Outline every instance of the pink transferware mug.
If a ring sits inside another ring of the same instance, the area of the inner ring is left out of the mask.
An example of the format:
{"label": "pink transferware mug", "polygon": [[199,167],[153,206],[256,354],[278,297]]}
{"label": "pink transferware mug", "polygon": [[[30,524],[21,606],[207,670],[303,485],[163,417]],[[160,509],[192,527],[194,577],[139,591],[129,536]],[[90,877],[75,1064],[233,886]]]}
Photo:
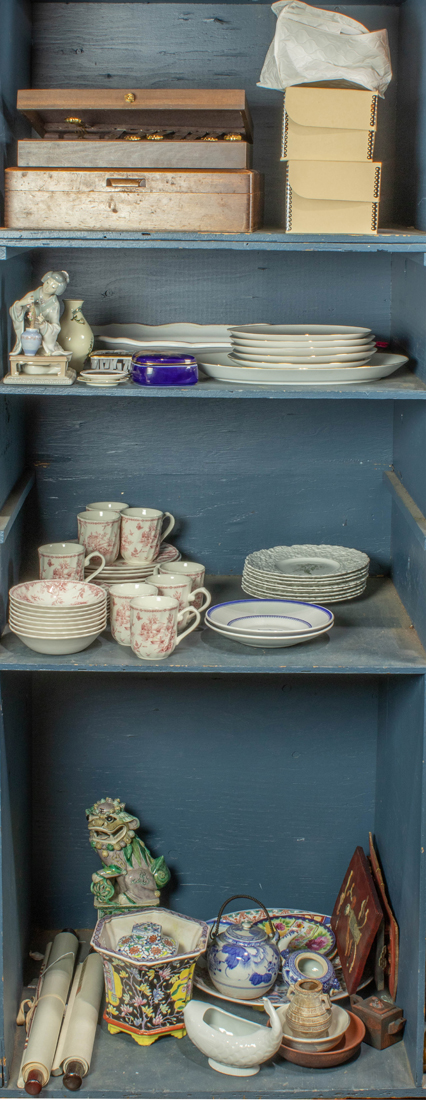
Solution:
{"label": "pink transferware mug", "polygon": [[[121,553],[124,560],[130,563],[139,562],[151,563],[158,555],[161,542],[169,535],[175,524],[175,518],[168,512],[162,512],[156,509],[138,507],[125,509],[122,514],[121,529]],[[167,516],[170,522],[162,532],[163,521]]]}
{"label": "pink transferware mug", "polygon": [[152,583],[138,582],[112,584],[109,589],[110,613],[111,632],[113,637],[118,644],[126,646],[131,646],[130,611],[131,601],[138,597],[142,597],[157,594],[157,587]]}
{"label": "pink transferware mug", "polygon": [[[199,587],[191,592],[191,576],[183,576],[176,572],[170,573],[163,573],[161,566],[154,567],[153,578],[153,582],[157,585],[159,594],[173,598],[178,600],[179,610],[188,609],[190,605],[195,607],[195,600],[199,597],[201,600],[201,605],[196,609],[201,612],[205,610],[211,604],[211,595],[205,587]],[[182,618],[182,625],[185,626],[188,620],[188,614]],[[205,598],[203,603],[203,595]]]}
{"label": "pink transferware mug", "polygon": [[112,564],[118,557],[120,545],[120,526],[121,518],[120,514],[104,510],[88,510],[77,515],[79,542],[83,544],[87,552],[97,551],[103,554],[107,565]]}
{"label": "pink transferware mug", "polygon": [[[158,661],[171,655],[176,647],[200,622],[200,613],[192,607],[188,610],[179,610],[178,601],[161,595],[155,596],[139,597],[131,601],[130,607],[131,627],[131,643],[132,649],[136,656],[144,660]],[[178,636],[178,625],[186,615],[194,616],[194,622],[182,633]]]}
{"label": "pink transferware mug", "polygon": [[[163,574],[180,574],[191,579],[191,593],[195,593],[195,590],[204,587],[205,571],[205,567],[200,563],[188,561],[175,561],[155,567],[154,572],[160,571]],[[201,594],[196,596],[193,602],[193,606],[199,610],[203,610],[203,596]]]}
{"label": "pink transferware mug", "polygon": [[101,572],[105,565],[105,557],[96,550],[85,557],[85,546],[72,542],[46,544],[38,548],[39,564],[39,579],[72,580],[84,580],[84,568],[87,567],[92,558],[100,560],[99,566],[85,579],[92,580]]}

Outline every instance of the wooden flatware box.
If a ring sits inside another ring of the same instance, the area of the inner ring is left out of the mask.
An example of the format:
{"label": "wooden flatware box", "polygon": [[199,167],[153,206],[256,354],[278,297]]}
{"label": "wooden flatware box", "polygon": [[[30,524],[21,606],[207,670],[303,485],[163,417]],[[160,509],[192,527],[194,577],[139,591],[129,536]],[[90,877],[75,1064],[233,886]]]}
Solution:
{"label": "wooden flatware box", "polygon": [[242,169],[251,167],[252,139],[252,122],[244,90],[232,89],[132,89],[23,89],[18,91],[17,105],[43,140],[32,139],[18,142],[18,166],[37,168],[155,168]]}
{"label": "wooden flatware box", "polygon": [[149,231],[230,232],[251,232],[261,225],[263,201],[263,176],[252,170],[160,170],[111,172],[86,169],[24,169],[18,168],[5,171],[5,224],[7,228],[135,230]]}

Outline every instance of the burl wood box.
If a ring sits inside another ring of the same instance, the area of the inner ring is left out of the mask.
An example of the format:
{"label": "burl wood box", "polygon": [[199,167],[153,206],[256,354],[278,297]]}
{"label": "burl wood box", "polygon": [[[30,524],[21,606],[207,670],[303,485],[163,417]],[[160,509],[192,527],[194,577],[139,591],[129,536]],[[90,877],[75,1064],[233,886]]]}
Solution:
{"label": "burl wood box", "polygon": [[237,233],[251,232],[261,225],[263,198],[263,176],[252,170],[190,170],[106,171],[87,169],[17,169],[5,170],[5,224],[8,228],[129,230],[156,231],[228,232]]}
{"label": "burl wood box", "polygon": [[42,140],[18,141],[18,166],[37,168],[87,168],[114,169],[151,168],[246,169],[251,167],[252,139],[252,122],[244,90],[232,89],[131,89],[24,89],[17,92],[17,107],[28,119]]}

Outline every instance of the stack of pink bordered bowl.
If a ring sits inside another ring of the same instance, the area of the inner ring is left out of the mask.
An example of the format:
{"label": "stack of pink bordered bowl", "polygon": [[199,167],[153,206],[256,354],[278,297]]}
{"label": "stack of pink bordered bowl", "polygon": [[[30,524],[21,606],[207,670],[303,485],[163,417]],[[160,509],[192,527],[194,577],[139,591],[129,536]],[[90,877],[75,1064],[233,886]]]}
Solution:
{"label": "stack of pink bordered bowl", "polygon": [[[102,586],[107,592],[112,585],[119,583],[128,583],[142,581],[151,576],[156,565],[162,565],[180,560],[181,555],[175,546],[165,543],[161,543],[159,555],[152,562],[138,562],[130,563],[120,557],[113,563],[105,566],[97,575],[96,584]],[[85,568],[85,577],[90,575],[90,565]]]}
{"label": "stack of pink bordered bowl", "polygon": [[81,581],[55,580],[34,580],[14,586],[10,591],[9,621],[10,629],[31,649],[39,653],[56,655],[76,653],[88,647],[107,626],[107,595],[103,588]]}

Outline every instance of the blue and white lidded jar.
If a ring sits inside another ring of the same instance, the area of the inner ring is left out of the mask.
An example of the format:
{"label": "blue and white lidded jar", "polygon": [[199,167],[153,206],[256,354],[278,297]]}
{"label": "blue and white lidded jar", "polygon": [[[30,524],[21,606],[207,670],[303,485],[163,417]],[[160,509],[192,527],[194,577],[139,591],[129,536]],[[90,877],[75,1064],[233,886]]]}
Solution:
{"label": "blue and white lidded jar", "polygon": [[250,899],[264,910],[271,929],[271,936],[261,926],[253,927],[251,922],[245,921],[240,924],[231,923],[219,934],[220,920],[225,906],[240,895],[236,895],[226,901],[221,909],[215,926],[210,935],[210,944],[207,950],[207,965],[210,977],[218,991],[231,998],[245,1000],[255,1000],[265,995],[275,983],[281,964],[281,959],[277,944],[278,937],[267,911],[254,897]]}

